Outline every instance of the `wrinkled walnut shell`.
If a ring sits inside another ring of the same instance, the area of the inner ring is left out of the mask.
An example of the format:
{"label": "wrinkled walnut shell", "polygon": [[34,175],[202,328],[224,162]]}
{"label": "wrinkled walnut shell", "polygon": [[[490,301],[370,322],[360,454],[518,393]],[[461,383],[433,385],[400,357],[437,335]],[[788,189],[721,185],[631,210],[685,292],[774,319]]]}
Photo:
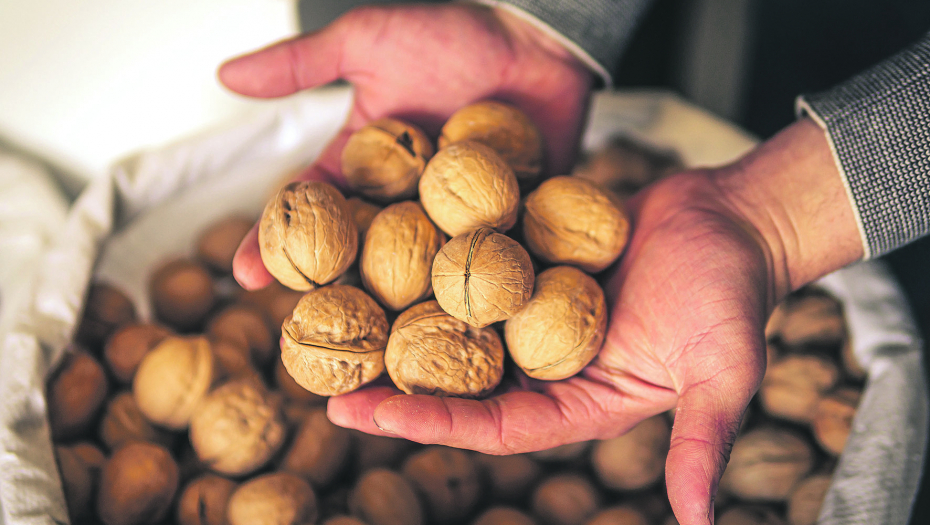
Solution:
{"label": "wrinkled walnut shell", "polygon": [[183,430],[188,426],[192,414],[215,380],[215,364],[208,340],[204,337],[179,337],[171,336],[166,338],[147,354],[140,364],[133,381],[133,394],[139,409],[146,418],[155,424],[175,430]]}
{"label": "wrinkled walnut shell", "polygon": [[388,323],[384,312],[373,299],[358,288],[342,285],[332,285],[308,292],[300,301],[290,317],[286,319],[282,327],[282,360],[288,372],[297,383],[309,391],[322,396],[334,396],[350,392],[378,377],[384,369],[384,354],[388,333]]}
{"label": "wrinkled walnut shell", "polygon": [[431,294],[431,272],[434,258],[445,241],[445,236],[436,228],[418,203],[409,200],[391,205],[378,214],[372,222],[366,236],[359,267],[364,286],[380,303],[395,311],[400,311]]}
{"label": "wrinkled walnut shell", "polygon": [[339,190],[326,182],[304,181],[287,184],[265,207],[259,226],[259,244],[262,261],[270,273],[284,285],[295,290],[307,291],[333,281],[349,268],[355,259],[358,246],[358,229]]}
{"label": "wrinkled walnut shell", "polygon": [[200,461],[216,472],[235,476],[250,473],[267,463],[283,444],[286,434],[286,427],[278,406],[259,382],[249,379],[239,379],[227,383],[217,388],[204,399],[191,418],[190,431],[190,441]]}
{"label": "wrinkled walnut shell", "polygon": [[444,396],[480,397],[488,394],[497,386],[503,375],[503,346],[497,333],[491,328],[476,328],[456,319],[444,312],[436,301],[429,301],[414,306],[402,313],[395,321],[384,357],[385,366],[394,384],[408,394],[428,394]]}
{"label": "wrinkled walnut shell", "polygon": [[616,197],[589,181],[577,177],[561,176],[546,180],[526,198],[523,230],[527,246],[532,253],[552,264],[564,264],[576,266],[590,273],[596,273],[606,268],[619,257],[626,245],[630,232],[630,222],[624,207]]}
{"label": "wrinkled walnut shell", "polygon": [[442,128],[438,143],[440,150],[450,144],[465,141],[474,141],[492,148],[512,168],[521,188],[530,185],[540,176],[543,160],[543,143],[541,133],[525,113],[510,105],[494,101],[482,101],[463,107],[452,114]]}
{"label": "wrinkled walnut shell", "polygon": [[228,500],[227,517],[230,525],[309,525],[315,523],[318,513],[316,496],[311,486],[304,479],[289,473],[277,472],[256,477],[240,485]]}
{"label": "wrinkled walnut shell", "polygon": [[558,380],[575,375],[595,357],[600,349],[606,333],[607,321],[607,307],[603,291],[594,279],[576,268],[567,265],[548,269],[537,276],[533,294],[523,309],[506,321],[505,334],[508,350],[515,363],[528,375],[537,379]]}
{"label": "wrinkled walnut shell", "polygon": [[416,195],[419,179],[428,161],[433,154],[433,146],[424,132],[414,125],[393,118],[383,118],[372,122],[353,133],[349,138],[342,151],[341,164],[342,172],[351,188],[370,198],[381,201],[394,201],[411,198]]}
{"label": "wrinkled walnut shell", "polygon": [[489,147],[473,142],[463,142],[448,146],[437,153],[426,167],[419,183],[420,201],[433,222],[446,233],[453,237],[484,226],[502,232],[511,228],[516,222],[519,200],[519,189],[512,169]]}
{"label": "wrinkled walnut shell", "polygon": [[432,266],[432,286],[437,300],[443,310],[458,319],[478,328],[509,318],[521,310],[529,300],[533,291],[535,275],[529,255],[521,245],[512,239],[487,228],[482,228],[451,239],[437,254]]}

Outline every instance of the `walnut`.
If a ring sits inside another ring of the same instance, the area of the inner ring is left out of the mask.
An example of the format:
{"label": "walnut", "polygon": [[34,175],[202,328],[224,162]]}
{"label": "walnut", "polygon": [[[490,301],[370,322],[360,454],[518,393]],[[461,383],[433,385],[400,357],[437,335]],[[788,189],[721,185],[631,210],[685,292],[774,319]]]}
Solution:
{"label": "walnut", "polygon": [[326,519],[323,523],[323,525],[370,525],[357,518],[346,515],[336,515]]}
{"label": "walnut", "polygon": [[504,455],[500,456],[483,454],[474,454],[474,460],[483,474],[489,488],[487,492],[495,500],[514,503],[522,500],[528,494],[542,472],[542,468],[539,463],[530,456],[525,454]]}
{"label": "walnut", "polygon": [[626,433],[618,437],[601,441],[595,444],[592,455],[592,464],[599,479],[607,487],[618,490],[635,490],[647,487],[663,478],[666,458],[669,450],[671,428],[663,413],[641,422]]}
{"label": "walnut", "polygon": [[351,445],[351,435],[348,430],[335,425],[328,420],[325,407],[313,410],[305,416],[292,439],[288,449],[280,463],[280,469],[299,475],[318,488],[326,487],[342,470],[348,458]]}
{"label": "walnut", "polygon": [[773,416],[804,423],[809,422],[822,395],[833,387],[839,379],[839,371],[833,362],[821,357],[810,355],[788,355],[772,364],[766,371],[759,393],[761,403],[766,412]]}
{"label": "walnut", "polygon": [[357,197],[351,197],[346,200],[347,207],[359,231],[359,246],[363,245],[366,234],[372,222],[377,215],[383,208],[374,204],[369,203]]}
{"label": "walnut", "polygon": [[61,362],[48,380],[47,398],[49,422],[53,439],[57,441],[72,439],[89,430],[94,423],[95,418],[104,405],[108,391],[108,382],[104,368],[92,355],[79,350],[70,350],[64,356]]}
{"label": "walnut", "polygon": [[867,376],[867,371],[855,354],[851,336],[847,335],[843,343],[840,356],[843,369],[851,378],[858,380],[862,380]]}
{"label": "walnut", "polygon": [[166,338],[145,356],[139,366],[133,381],[133,394],[139,409],[147,419],[158,425],[177,430],[183,430],[188,426],[192,414],[197,406],[207,393],[216,378],[214,361],[208,340],[204,337],[183,337],[171,336]]}
{"label": "walnut", "polygon": [[276,385],[279,389],[289,399],[296,402],[309,405],[325,403],[327,398],[313,393],[309,391],[300,385],[291,377],[283,363],[279,357],[275,364],[275,379]]}
{"label": "walnut", "polygon": [[475,328],[446,314],[435,300],[413,306],[402,313],[394,323],[384,356],[385,366],[394,384],[408,394],[430,394],[443,396],[480,397],[490,393],[502,379],[504,351],[499,336],[492,328]]}
{"label": "walnut", "polygon": [[284,285],[295,290],[306,291],[331,282],[341,275],[355,260],[358,244],[358,229],[339,190],[327,183],[315,181],[292,182],[284,187],[265,207],[259,226],[259,244],[262,261],[270,273]]}
{"label": "walnut", "polygon": [[603,291],[594,279],[578,269],[568,266],[560,266],[546,270],[537,276],[533,295],[523,308],[507,321],[505,327],[505,338],[509,352],[515,363],[528,375],[537,379],[558,380],[574,375],[587,365],[598,353],[605,337],[608,317],[607,307]]}
{"label": "walnut", "polygon": [[590,273],[596,273],[606,268],[616,260],[625,248],[630,232],[630,222],[624,207],[616,197],[589,181],[575,177],[561,176],[546,180],[526,198],[523,228],[525,240],[530,251],[551,264],[567,264],[576,266]]}
{"label": "walnut", "polygon": [[160,445],[144,442],[130,442],[114,452],[103,468],[97,498],[97,509],[100,519],[107,525],[140,525],[156,523],[167,515],[179,484],[179,469],[169,451]]}
{"label": "walnut", "polygon": [[431,294],[431,270],[435,256],[445,242],[445,236],[436,228],[418,203],[409,200],[391,205],[378,214],[372,222],[365,241],[360,260],[361,279],[366,289],[381,303],[393,310],[400,311]]}
{"label": "walnut", "polygon": [[728,466],[720,482],[720,489],[748,501],[784,501],[796,483],[810,471],[814,460],[813,448],[805,439],[788,429],[769,427],[759,427],[740,436],[736,441],[731,452]]}
{"label": "walnut", "polygon": [[358,288],[341,285],[333,285],[308,292],[300,301],[290,317],[286,319],[282,327],[282,360],[288,372],[303,388],[322,396],[333,396],[350,392],[378,377],[384,369],[384,353],[387,342],[388,326],[385,314],[373,299]]}
{"label": "walnut", "polygon": [[195,261],[184,259],[176,259],[164,264],[153,272],[149,284],[150,296],[155,316],[166,324],[180,331],[188,331],[198,328],[216,303],[216,296],[211,275],[204,265]]}
{"label": "walnut", "polygon": [[72,522],[78,522],[92,515],[94,490],[96,490],[102,465],[98,465],[89,461],[72,446],[56,446],[54,450],[68,509],[68,513]]}
{"label": "walnut", "polygon": [[237,342],[227,339],[210,338],[210,346],[215,362],[218,377],[225,379],[237,377],[252,376],[257,376],[261,374],[254,365],[248,348],[240,346],[242,342]]}
{"label": "walnut", "polygon": [[543,141],[541,133],[525,113],[510,105],[494,101],[481,101],[464,107],[453,113],[442,128],[438,143],[440,150],[450,144],[466,141],[478,142],[493,149],[512,169],[521,187],[531,186],[541,174],[543,161]]}
{"label": "walnut", "polygon": [[548,449],[537,451],[530,453],[533,458],[547,463],[570,464],[576,464],[586,459],[586,455],[591,447],[593,441],[580,441],[582,442],[570,443],[561,445]]}
{"label": "walnut", "polygon": [[812,422],[812,429],[817,442],[829,453],[835,455],[841,454],[851,431],[852,423],[861,394],[858,390],[850,388],[842,388],[820,399],[813,413]]}
{"label": "walnut", "polygon": [[259,382],[248,379],[237,379],[224,384],[214,390],[199,405],[191,418],[190,431],[190,441],[199,459],[211,469],[219,473],[237,476],[252,472],[267,463],[283,444],[286,434],[286,427],[278,406],[274,404],[268,393]]}
{"label": "walnut", "polygon": [[355,443],[354,450],[351,455],[354,460],[354,471],[359,473],[380,467],[393,468],[398,467],[403,460],[413,447],[414,443],[405,439],[374,435],[354,430],[351,430]]}
{"label": "walnut", "polygon": [[123,327],[114,333],[107,342],[104,349],[104,358],[112,374],[121,383],[130,385],[137,369],[146,354],[167,336],[171,335],[171,330],[158,324],[142,323],[133,323]]}
{"label": "walnut", "polygon": [[651,523],[642,512],[630,505],[617,505],[600,511],[587,521],[585,525],[648,525]]}
{"label": "walnut", "polygon": [[496,506],[488,509],[472,522],[472,525],[536,525],[536,521],[528,515],[521,511],[515,508],[502,506]]}
{"label": "walnut", "polygon": [[88,290],[81,318],[74,337],[77,342],[91,350],[96,352],[118,328],[136,320],[136,314],[134,304],[118,287],[102,282],[96,282],[91,284]]}
{"label": "walnut", "polygon": [[532,295],[535,275],[529,255],[518,242],[488,228],[481,228],[472,232],[454,237],[437,254],[432,267],[432,286],[440,306],[450,315],[475,327],[482,328],[495,322],[508,319],[522,309]]}
{"label": "walnut", "polygon": [[109,449],[113,450],[130,441],[146,441],[170,447],[174,440],[174,436],[163,429],[155,426],[147,420],[137,406],[135,398],[131,392],[124,392],[113,397],[107,405],[106,410],[100,424],[100,438]]}
{"label": "walnut", "polygon": [[533,513],[543,525],[582,525],[597,512],[600,506],[601,495],[591,482],[586,478],[576,474],[557,474],[543,481],[534,491],[531,504]]}
{"label": "walnut", "polygon": [[418,182],[423,171],[434,150],[432,144],[424,132],[414,125],[393,118],[383,118],[372,122],[353,133],[349,138],[342,151],[341,164],[342,172],[351,188],[370,198],[381,201],[394,201],[412,198],[416,195]]}
{"label": "walnut", "polygon": [[788,510],[787,514],[791,525],[815,525],[817,521],[824,499],[832,481],[832,476],[823,474],[811,476],[801,481],[792,491],[788,501]]}
{"label": "walnut", "polygon": [[228,501],[237,487],[236,483],[228,479],[212,474],[204,474],[189,482],[182,492],[177,505],[177,521],[179,525],[227,525],[227,507]]}
{"label": "walnut", "polygon": [[767,327],[767,333],[772,337],[778,336],[784,344],[795,347],[813,345],[839,347],[846,337],[846,330],[841,307],[837,300],[825,295],[813,294],[794,298],[790,298],[781,306],[782,312],[773,315]]}
{"label": "walnut", "polygon": [[786,525],[786,522],[771,508],[761,506],[737,505],[726,509],[716,520],[716,525]]}
{"label": "walnut", "polygon": [[405,478],[396,472],[383,468],[375,468],[364,473],[358,480],[348,497],[348,505],[351,513],[368,525],[420,525],[425,522],[420,501],[412,484]]}
{"label": "walnut", "polygon": [[230,525],[310,525],[316,522],[318,512],[316,496],[311,486],[304,479],[289,473],[277,472],[256,477],[240,485],[229,499],[227,510],[227,518]]}
{"label": "walnut", "polygon": [[573,170],[572,175],[589,180],[617,194],[621,199],[625,200],[650,183],[680,168],[681,164],[674,152],[658,150],[625,137],[615,137],[605,146],[592,154]]}
{"label": "walnut", "polygon": [[275,355],[277,348],[277,343],[269,327],[269,322],[264,314],[257,308],[243,304],[235,304],[226,308],[211,318],[205,331],[213,340],[228,340],[247,350],[256,363],[267,364]]}
{"label": "walnut", "polygon": [[483,227],[491,228],[502,232],[511,228],[516,222],[519,200],[519,189],[512,169],[489,147],[473,142],[463,142],[448,146],[437,153],[427,166],[419,183],[420,199],[424,208],[435,224],[452,237]]}
{"label": "walnut", "polygon": [[402,473],[414,486],[423,498],[427,511],[433,522],[444,523],[455,521],[469,514],[477,505],[481,491],[479,472],[474,462],[468,454],[462,450],[438,446],[430,446],[407,458],[402,467]]}
{"label": "walnut", "polygon": [[209,225],[199,236],[196,242],[196,250],[197,258],[213,271],[222,274],[230,274],[232,270],[232,264],[234,256],[242,240],[255,224],[255,219],[239,216],[227,216]]}

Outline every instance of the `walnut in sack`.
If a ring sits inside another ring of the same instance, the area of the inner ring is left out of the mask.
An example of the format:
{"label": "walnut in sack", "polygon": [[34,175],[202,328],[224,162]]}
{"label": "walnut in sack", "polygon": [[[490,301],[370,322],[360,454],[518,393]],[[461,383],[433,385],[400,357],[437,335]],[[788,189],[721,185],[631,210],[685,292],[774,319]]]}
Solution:
{"label": "walnut in sack", "polygon": [[445,313],[436,301],[428,301],[414,306],[402,313],[394,323],[384,356],[385,367],[395,385],[408,394],[426,394],[463,397],[480,397],[488,394],[498,385],[502,377],[504,352],[500,338],[492,328],[475,328]]}
{"label": "walnut in sack", "polygon": [[306,481],[295,475],[283,472],[277,472],[259,476],[240,485],[230,497],[227,509],[227,518],[230,525],[309,525],[315,523],[318,515],[317,500],[314,491]]}
{"label": "walnut in sack", "polygon": [[156,523],[167,515],[179,484],[179,469],[169,451],[160,445],[144,442],[130,442],[114,452],[103,468],[97,498],[97,508],[100,519],[107,525],[144,525]]}
{"label": "walnut in sack", "polygon": [[228,501],[237,487],[236,483],[228,479],[212,474],[204,474],[189,482],[183,490],[177,504],[177,521],[179,525],[227,525],[227,507]]}
{"label": "walnut in sack", "polygon": [[548,179],[526,198],[523,222],[524,237],[530,251],[551,264],[564,264],[576,266],[590,273],[596,273],[606,268],[619,257],[626,245],[630,232],[630,222],[624,207],[616,197],[589,181],[577,177],[561,176]]}
{"label": "walnut in sack", "polygon": [[281,461],[280,469],[299,475],[310,482],[314,487],[321,488],[326,486],[340,473],[346,462],[351,446],[351,435],[347,429],[335,425],[328,420],[325,408],[317,408],[310,411],[303,419],[291,441],[288,449]]}
{"label": "walnut in sack", "polygon": [[773,427],[760,427],[748,432],[737,439],[732,449],[727,468],[720,482],[720,489],[747,501],[785,501],[795,484],[810,471],[814,460],[814,452],[812,446],[804,439],[790,430]]}
{"label": "walnut in sack", "polygon": [[445,237],[431,221],[417,202],[405,201],[387,207],[374,218],[366,235],[359,266],[362,281],[366,289],[382,304],[395,311],[400,311],[431,294],[431,272],[435,256],[445,242]]}
{"label": "walnut in sack", "polygon": [[529,255],[521,245],[512,239],[487,228],[480,228],[472,232],[455,237],[445,244],[436,256],[432,266],[432,286],[439,305],[452,316],[477,328],[485,327],[495,322],[508,319],[522,309],[529,299],[533,291],[535,276]]}
{"label": "walnut in sack", "polygon": [[536,525],[536,521],[531,517],[525,513],[513,507],[497,506],[488,509],[476,518],[472,525]]}
{"label": "walnut in sack", "polygon": [[423,525],[424,519],[420,501],[413,486],[407,479],[396,472],[385,468],[375,468],[364,473],[357,481],[348,498],[348,505],[351,513],[369,525]]}
{"label": "walnut in sack", "polygon": [[537,276],[533,295],[525,307],[506,321],[505,334],[508,350],[515,363],[528,375],[537,379],[554,380],[564,379],[576,374],[596,356],[602,345],[606,332],[608,312],[603,290],[594,279],[578,269],[568,266],[560,266],[546,270]]}
{"label": "walnut in sack", "polygon": [[575,474],[557,474],[543,481],[535,490],[532,497],[532,507],[533,513],[543,525],[582,525],[597,512],[600,507],[601,496],[595,486],[585,477]]}
{"label": "walnut in sack", "polygon": [[332,285],[308,292],[300,301],[290,317],[286,319],[282,327],[282,360],[288,372],[298,384],[311,392],[323,396],[333,396],[350,392],[378,377],[384,369],[384,356],[388,333],[388,323],[384,312],[373,299],[358,288],[342,285]]}
{"label": "walnut in sack", "polygon": [[126,384],[131,384],[137,368],[146,354],[166,337],[172,334],[168,328],[157,324],[145,323],[132,323],[123,327],[114,333],[107,342],[104,349],[104,358],[113,376],[120,382]]}
{"label": "walnut in sack", "polygon": [[216,379],[214,359],[208,340],[204,337],[181,337],[171,336],[166,338],[145,356],[139,366],[133,381],[133,392],[138,408],[146,418],[155,424],[175,430],[183,430],[188,426],[192,413],[207,393]]}
{"label": "walnut in sack", "polygon": [[408,478],[423,498],[429,515],[434,522],[441,523],[455,522],[468,515],[477,505],[481,490],[479,473],[477,467],[469,454],[459,449],[436,446],[430,446],[419,452],[408,457],[402,468],[403,475]]}
{"label": "walnut in sack", "polygon": [[796,298],[790,298],[779,307],[782,311],[773,315],[767,327],[767,334],[771,337],[779,336],[784,344],[791,346],[817,345],[838,347],[846,337],[846,329],[841,307],[838,301],[829,296],[818,294],[812,294]]}
{"label": "walnut in sack", "polygon": [[519,200],[519,189],[513,171],[496,152],[484,145],[467,141],[450,145],[439,151],[428,164],[420,180],[419,187],[421,203],[433,222],[447,234],[454,237],[482,227],[491,228],[501,232],[510,229],[516,222]]}
{"label": "walnut in sack", "polygon": [[95,353],[118,328],[135,321],[136,317],[135,307],[129,298],[118,288],[107,283],[95,282],[89,286],[80,322],[74,336],[76,341]]}
{"label": "walnut in sack", "polygon": [[631,505],[627,504],[610,507],[600,511],[587,521],[585,525],[649,525],[650,521],[641,511]]}
{"label": "walnut in sack", "polygon": [[96,416],[104,405],[108,390],[108,382],[104,368],[94,357],[83,351],[70,349],[66,354],[48,382],[47,397],[49,421],[53,440],[65,440],[73,438],[89,430]]}
{"label": "walnut in sack", "polygon": [[811,476],[801,481],[792,491],[788,501],[788,517],[791,525],[815,525],[819,516],[820,511],[827,492],[832,482],[832,476],[823,474]]}
{"label": "walnut in sack", "polygon": [[666,458],[669,450],[671,430],[667,419],[663,413],[642,421],[625,434],[618,437],[597,442],[594,446],[592,457],[592,464],[599,479],[607,487],[618,490],[635,490],[644,488],[655,483],[663,477]]}
{"label": "walnut in sack", "polygon": [[812,428],[817,441],[829,454],[838,455],[842,453],[851,430],[852,424],[860,398],[860,391],[850,388],[842,388],[820,399],[814,411],[812,422]]}
{"label": "walnut in sack", "polygon": [[394,118],[383,118],[374,121],[354,132],[349,138],[342,151],[341,164],[342,172],[351,188],[368,197],[383,202],[389,202],[411,198],[416,195],[418,182],[427,162],[433,154],[433,146],[424,132],[412,124]]}
{"label": "walnut in sack", "polygon": [[270,273],[284,285],[295,290],[306,291],[331,282],[341,275],[354,262],[358,246],[358,230],[341,193],[333,186],[325,182],[303,181],[288,184],[265,206],[259,226],[259,244],[262,261]]}
{"label": "walnut in sack", "polygon": [[495,500],[507,502],[518,502],[526,496],[542,472],[542,466],[530,456],[525,454],[501,455],[493,455],[476,453],[473,458],[483,473],[488,487],[488,494]]}
{"label": "walnut in sack", "polygon": [[252,472],[267,463],[283,444],[286,434],[286,426],[278,406],[259,382],[249,379],[237,379],[219,386],[202,401],[191,418],[190,431],[190,441],[200,460],[211,469],[219,473],[236,476]]}
{"label": "walnut in sack", "polygon": [[452,114],[442,128],[438,143],[440,149],[457,142],[472,141],[483,144],[493,149],[512,168],[520,187],[524,188],[532,185],[541,174],[543,161],[543,142],[541,133],[525,113],[510,105],[490,100],[473,103],[464,107]]}
{"label": "walnut in sack", "polygon": [[812,355],[788,355],[774,362],[766,371],[758,394],[763,407],[770,415],[794,421],[805,423],[810,421],[821,397],[835,385],[839,378],[839,371],[834,363],[827,359]]}
{"label": "walnut in sack", "polygon": [[165,264],[155,270],[150,279],[149,288],[152,305],[156,317],[179,331],[189,331],[200,327],[207,315],[216,303],[216,295],[214,291],[212,277],[204,265],[196,261],[184,259],[176,259]]}
{"label": "walnut in sack", "polygon": [[101,439],[111,451],[130,441],[146,441],[169,447],[174,440],[174,436],[165,430],[157,427],[147,420],[137,406],[135,398],[131,392],[122,392],[111,399],[107,405],[106,410],[100,424],[99,434]]}
{"label": "walnut in sack", "polygon": [[227,340],[246,350],[255,362],[261,364],[266,364],[273,358],[277,349],[276,341],[269,327],[269,323],[265,316],[258,308],[243,304],[235,304],[226,308],[211,318],[206,329],[207,334],[215,340]]}

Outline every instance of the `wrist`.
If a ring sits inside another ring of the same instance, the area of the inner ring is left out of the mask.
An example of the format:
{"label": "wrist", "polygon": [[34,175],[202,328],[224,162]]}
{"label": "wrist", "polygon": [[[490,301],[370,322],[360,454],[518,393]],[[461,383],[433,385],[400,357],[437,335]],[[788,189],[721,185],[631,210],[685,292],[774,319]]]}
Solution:
{"label": "wrist", "polygon": [[848,194],[832,154],[826,133],[809,119],[803,117],[732,165],[718,172],[715,181],[727,201],[755,232],[769,258],[769,269],[776,302],[792,291],[835,270],[862,258],[864,254],[861,238]]}

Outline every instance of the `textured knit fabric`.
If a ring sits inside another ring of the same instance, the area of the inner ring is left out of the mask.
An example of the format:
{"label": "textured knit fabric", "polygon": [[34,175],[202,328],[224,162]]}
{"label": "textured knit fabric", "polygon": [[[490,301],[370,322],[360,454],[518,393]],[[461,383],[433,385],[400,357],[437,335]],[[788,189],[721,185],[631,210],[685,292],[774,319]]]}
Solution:
{"label": "textured knit fabric", "polygon": [[602,77],[607,85],[612,84],[611,74],[616,68],[632,33],[641,15],[652,0],[483,0],[479,3],[490,5],[512,6],[534,17],[579,48],[599,66],[594,68]]}
{"label": "textured knit fabric", "polygon": [[858,219],[867,258],[879,256],[930,232],[930,32],[921,41],[875,67],[827,91],[799,98],[799,111],[809,113],[828,133],[837,163],[844,177]]}

